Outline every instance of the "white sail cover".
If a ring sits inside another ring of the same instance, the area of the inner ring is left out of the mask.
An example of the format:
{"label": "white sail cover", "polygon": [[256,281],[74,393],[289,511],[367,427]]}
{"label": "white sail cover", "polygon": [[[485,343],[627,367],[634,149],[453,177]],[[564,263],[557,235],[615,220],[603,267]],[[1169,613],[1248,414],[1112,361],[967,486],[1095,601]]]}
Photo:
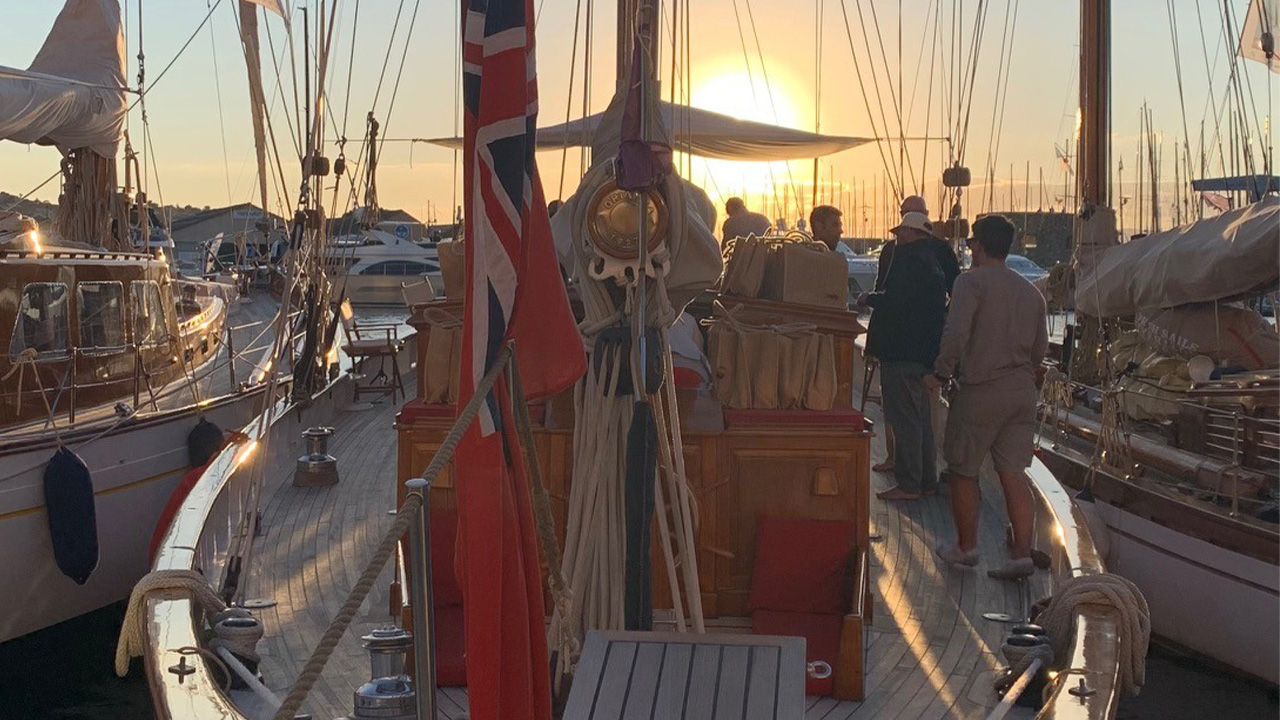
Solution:
{"label": "white sail cover", "polygon": [[1095,317],[1128,316],[1142,310],[1150,310],[1218,300],[1240,295],[1275,284],[1280,277],[1280,198],[1269,196],[1254,204],[1168,231],[1153,234],[1102,250],[1092,264],[1085,257],[1077,274],[1076,310]]}
{"label": "white sail cover", "polygon": [[[826,135],[738,119],[699,108],[658,101],[660,117],[672,139],[672,147],[676,150],[707,158],[748,161],[777,161],[825,156],[865,144],[875,142],[875,138]],[[605,113],[598,113],[581,119],[537,130],[537,145],[539,150],[547,150],[592,145]],[[452,148],[461,148],[462,138],[434,138],[427,142]]]}
{"label": "white sail cover", "polygon": [[[1240,41],[1240,51],[1242,57],[1266,64],[1273,73],[1280,73],[1280,58],[1274,58],[1276,35],[1280,27],[1280,0],[1252,0],[1242,29]],[[1273,58],[1269,59],[1264,45],[1264,37],[1269,37],[1272,49]]]}
{"label": "white sail cover", "polygon": [[117,0],[67,0],[44,44],[27,70],[0,67],[0,138],[25,143],[53,144],[70,149],[86,147],[105,157],[114,157],[126,114],[124,43]]}

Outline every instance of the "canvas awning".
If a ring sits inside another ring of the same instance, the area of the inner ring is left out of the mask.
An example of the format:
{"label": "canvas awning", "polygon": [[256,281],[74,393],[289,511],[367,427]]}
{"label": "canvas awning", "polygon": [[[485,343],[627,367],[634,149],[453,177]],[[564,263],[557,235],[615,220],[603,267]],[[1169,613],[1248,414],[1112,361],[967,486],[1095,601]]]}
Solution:
{"label": "canvas awning", "polygon": [[1280,274],[1280,199],[1272,196],[1251,205],[1184,226],[1153,234],[1102,250],[1092,264],[1086,256],[1077,274],[1076,309],[1095,317],[1114,317],[1134,314],[1138,311],[1172,307],[1235,297],[1275,284]]}
{"label": "canvas awning", "polygon": [[[825,156],[865,144],[876,142],[875,138],[827,135],[738,119],[704,109],[658,101],[658,107],[664,126],[672,137],[672,145],[675,150],[709,158],[746,161],[778,161]],[[606,111],[573,121],[539,129],[537,133],[537,146],[540,151],[591,145]],[[451,148],[461,148],[461,137],[429,139],[431,143]]]}
{"label": "canvas awning", "polygon": [[114,0],[68,0],[39,52],[27,70],[0,67],[0,138],[25,143],[53,144],[70,149],[86,147],[105,157],[114,157],[126,114],[124,39],[121,29],[119,4]]}

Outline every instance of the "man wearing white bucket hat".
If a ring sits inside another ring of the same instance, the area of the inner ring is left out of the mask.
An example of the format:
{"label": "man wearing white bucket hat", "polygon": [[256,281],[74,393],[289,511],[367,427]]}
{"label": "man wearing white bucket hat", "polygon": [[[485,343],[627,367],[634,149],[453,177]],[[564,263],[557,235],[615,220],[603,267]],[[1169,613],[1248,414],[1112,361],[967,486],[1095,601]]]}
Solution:
{"label": "man wearing white bucket hat", "polygon": [[872,308],[866,352],[880,361],[880,379],[885,419],[894,431],[893,470],[897,485],[877,494],[882,500],[910,500],[936,492],[937,472],[929,398],[923,378],[931,372],[938,350],[946,309],[947,296],[945,275],[927,239],[932,237],[932,227],[925,213],[908,212],[893,230],[896,240],[893,263],[879,291],[865,296],[864,301]]}

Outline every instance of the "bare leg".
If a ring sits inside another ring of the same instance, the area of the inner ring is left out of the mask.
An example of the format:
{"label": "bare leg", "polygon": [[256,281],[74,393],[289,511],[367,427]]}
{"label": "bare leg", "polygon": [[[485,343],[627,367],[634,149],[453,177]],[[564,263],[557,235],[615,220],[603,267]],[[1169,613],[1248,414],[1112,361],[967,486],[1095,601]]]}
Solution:
{"label": "bare leg", "polygon": [[1033,526],[1034,506],[1028,480],[1023,470],[1014,472],[997,472],[1005,497],[1007,511],[1014,535],[1011,557],[1015,559],[1030,557]]}
{"label": "bare leg", "polygon": [[886,460],[873,466],[872,470],[878,472],[892,472],[894,468],[895,439],[892,427],[885,421],[885,434],[887,455]]}
{"label": "bare leg", "polygon": [[980,502],[980,489],[976,478],[952,474],[950,481],[950,500],[953,517],[957,527],[958,547],[965,552],[976,550]]}

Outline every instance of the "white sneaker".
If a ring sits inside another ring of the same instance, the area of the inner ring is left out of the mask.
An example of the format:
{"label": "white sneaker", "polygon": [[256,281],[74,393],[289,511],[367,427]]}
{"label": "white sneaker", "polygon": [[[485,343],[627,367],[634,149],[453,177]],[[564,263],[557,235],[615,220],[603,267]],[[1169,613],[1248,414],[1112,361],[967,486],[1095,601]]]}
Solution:
{"label": "white sneaker", "polygon": [[1031,558],[1021,558],[1011,559],[1005,562],[1001,567],[994,569],[988,571],[988,576],[992,578],[1006,580],[1016,580],[1028,577],[1035,573],[1035,565]]}
{"label": "white sneaker", "polygon": [[937,547],[935,552],[939,558],[951,564],[969,567],[973,567],[977,565],[979,561],[979,554],[976,549],[969,551],[964,551],[959,548],[957,544],[949,543]]}

